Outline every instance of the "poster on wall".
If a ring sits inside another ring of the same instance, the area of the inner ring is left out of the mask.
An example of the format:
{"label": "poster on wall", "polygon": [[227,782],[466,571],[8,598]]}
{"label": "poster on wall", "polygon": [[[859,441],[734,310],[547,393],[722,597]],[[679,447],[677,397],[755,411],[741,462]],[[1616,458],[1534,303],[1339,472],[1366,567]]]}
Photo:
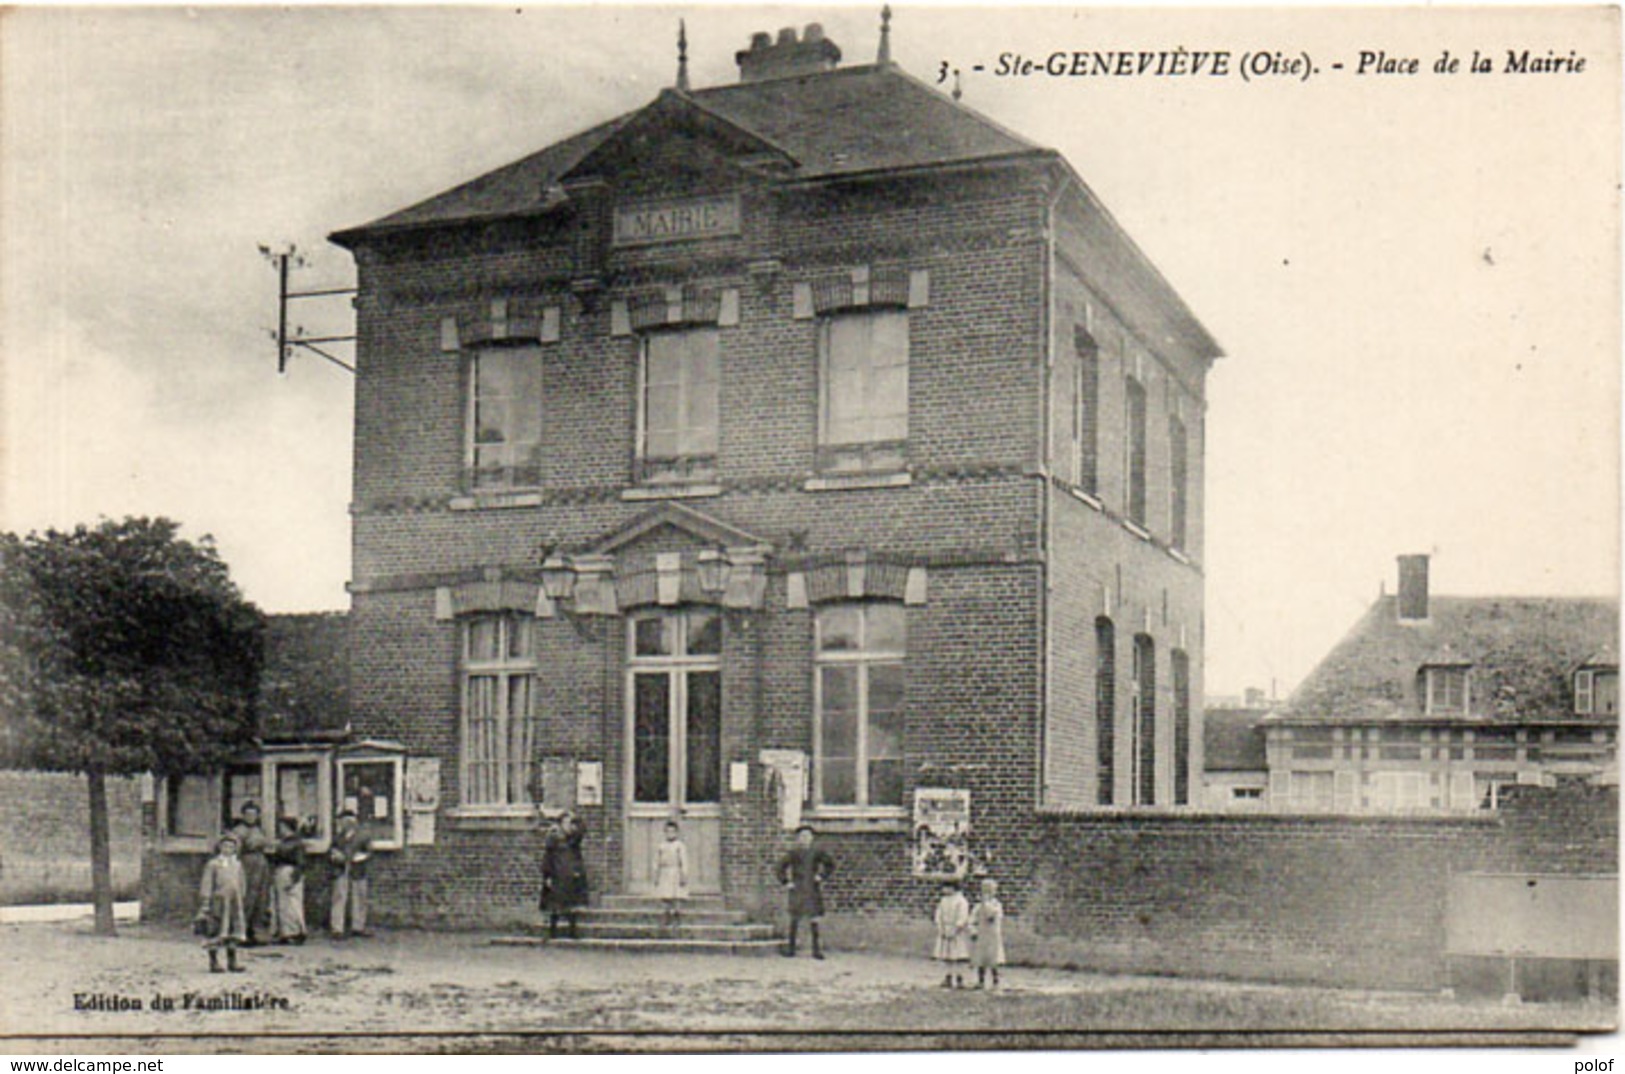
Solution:
{"label": "poster on wall", "polygon": [[913,876],[924,879],[953,879],[963,877],[969,868],[970,792],[963,789],[919,788],[915,790],[912,849]]}
{"label": "poster on wall", "polygon": [[413,813],[433,813],[439,809],[440,783],[440,759],[435,757],[411,757],[406,760],[405,789],[406,808]]}
{"label": "poster on wall", "polygon": [[580,762],[576,769],[576,785],[575,804],[583,806],[601,806],[603,799],[603,773],[602,762]]}
{"label": "poster on wall", "polygon": [[578,802],[579,778],[576,762],[567,757],[546,757],[541,760],[541,801],[543,809],[549,813],[556,813],[575,808]]}
{"label": "poster on wall", "polygon": [[434,812],[411,812],[406,815],[407,844],[411,846],[427,846],[435,844],[436,816]]}
{"label": "poster on wall", "polygon": [[792,832],[801,822],[801,813],[807,790],[807,756],[799,750],[765,749],[760,752],[760,762],[773,771],[777,778],[780,823],[783,830]]}

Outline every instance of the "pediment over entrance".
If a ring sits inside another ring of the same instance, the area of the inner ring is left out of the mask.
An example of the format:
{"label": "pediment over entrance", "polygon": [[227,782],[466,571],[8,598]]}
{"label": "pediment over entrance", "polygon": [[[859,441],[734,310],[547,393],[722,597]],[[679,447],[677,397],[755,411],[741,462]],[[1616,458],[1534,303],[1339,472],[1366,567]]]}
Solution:
{"label": "pediment over entrance", "polygon": [[589,547],[590,555],[623,557],[629,554],[711,548],[756,550],[764,553],[771,550],[771,544],[762,537],[680,503],[667,502],[646,511],[601,538]]}

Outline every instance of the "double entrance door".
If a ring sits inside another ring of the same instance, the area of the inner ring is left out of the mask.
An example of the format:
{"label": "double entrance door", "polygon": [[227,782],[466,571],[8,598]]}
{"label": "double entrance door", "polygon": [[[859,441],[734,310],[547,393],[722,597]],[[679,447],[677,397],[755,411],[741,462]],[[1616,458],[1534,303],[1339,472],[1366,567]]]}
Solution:
{"label": "double entrance door", "polygon": [[711,610],[689,609],[638,614],[629,623],[627,693],[627,796],[626,881],[630,894],[651,894],[655,892],[657,855],[668,822],[677,821],[687,857],[690,895],[720,894],[720,842],[722,818],[721,666],[722,618]]}

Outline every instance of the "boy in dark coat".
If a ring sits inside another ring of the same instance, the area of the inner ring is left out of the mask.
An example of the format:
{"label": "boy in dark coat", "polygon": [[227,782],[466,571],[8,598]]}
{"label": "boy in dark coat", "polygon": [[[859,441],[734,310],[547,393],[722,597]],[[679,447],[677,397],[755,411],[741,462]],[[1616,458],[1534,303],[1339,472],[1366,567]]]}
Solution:
{"label": "boy in dark coat", "polygon": [[787,888],[790,925],[788,942],[780,951],[787,957],[793,957],[796,953],[800,920],[808,919],[813,959],[825,958],[820,943],[819,922],[824,912],[821,886],[835,872],[835,864],[830,855],[815,846],[815,832],[811,826],[803,824],[796,831],[796,845],[781,859],[777,871],[779,882]]}

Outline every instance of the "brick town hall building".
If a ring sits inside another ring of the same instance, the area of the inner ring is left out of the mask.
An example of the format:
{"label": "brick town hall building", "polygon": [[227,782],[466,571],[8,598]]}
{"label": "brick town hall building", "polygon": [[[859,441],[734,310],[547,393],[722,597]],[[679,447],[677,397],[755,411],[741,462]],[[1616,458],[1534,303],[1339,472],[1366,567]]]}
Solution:
{"label": "brick town hall building", "polygon": [[797,817],[813,823],[841,866],[832,893],[837,908],[919,905],[935,888],[912,873],[916,791],[968,791],[970,849],[1021,906],[1035,810],[1183,808],[1200,795],[1204,379],[1219,347],[1058,152],[1030,144],[890,63],[884,27],[877,63],[839,67],[841,49],[814,26],[756,37],[738,56],[738,83],[690,90],[685,73],[650,103],[414,206],[332,236],[358,264],[350,711],[353,736],[404,773],[374,806],[402,837],[374,863],[375,904],[384,917],[477,919],[522,911],[537,896],[538,814],[573,805],[585,820],[595,893],[648,891],[653,839],[677,816],[693,863],[692,889],[758,911],[779,903],[770,871]]}

